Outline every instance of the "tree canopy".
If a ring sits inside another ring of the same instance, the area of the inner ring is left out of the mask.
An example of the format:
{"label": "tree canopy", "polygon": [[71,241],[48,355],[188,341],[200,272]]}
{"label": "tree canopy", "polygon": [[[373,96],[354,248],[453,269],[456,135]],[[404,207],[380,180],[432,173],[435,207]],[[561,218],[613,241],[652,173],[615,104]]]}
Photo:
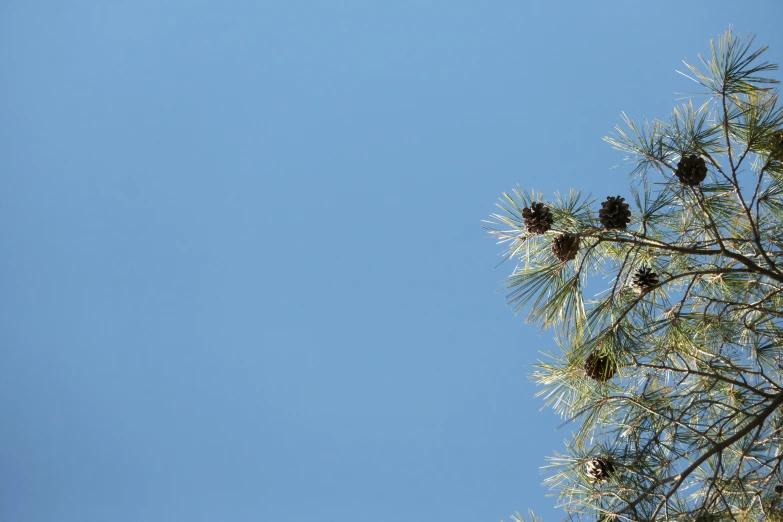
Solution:
{"label": "tree canopy", "polygon": [[577,428],[563,451],[549,458],[546,478],[570,520],[655,521],[783,520],[783,239],[783,112],[770,73],[778,67],[762,59],[767,47],[755,45],[754,36],[741,37],[730,30],[711,44],[711,55],[687,65],[682,73],[698,85],[698,92],[676,107],[668,119],[638,122],[627,117],[605,140],[626,155],[630,173],[630,199],[612,193],[600,202],[575,190],[548,200],[534,190],[505,193],[487,229],[507,247],[505,256],[516,263],[506,283],[509,303],[531,322],[552,330],[560,350],[539,361],[533,374],[546,403]]}

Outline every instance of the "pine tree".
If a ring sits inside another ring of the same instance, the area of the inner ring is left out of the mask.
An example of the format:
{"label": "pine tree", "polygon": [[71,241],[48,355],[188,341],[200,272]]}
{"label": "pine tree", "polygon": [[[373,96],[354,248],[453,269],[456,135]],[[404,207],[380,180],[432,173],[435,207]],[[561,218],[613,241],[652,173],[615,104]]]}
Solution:
{"label": "pine tree", "polygon": [[[730,30],[712,44],[712,54],[697,65],[686,63],[685,75],[698,84],[705,95],[675,108],[669,120],[637,123],[628,118],[605,141],[626,154],[631,168],[631,210],[627,213],[620,196],[607,198],[603,205],[574,191],[550,201],[534,191],[506,193],[487,229],[508,247],[506,255],[518,262],[506,282],[509,302],[517,311],[526,310],[527,320],[552,329],[561,351],[538,363],[533,375],[548,406],[579,427],[563,452],[550,458],[546,483],[552,487],[570,520],[653,521],[760,521],[783,520],[783,210],[783,111],[768,73],[778,67],[761,59],[767,47],[754,47],[754,37],[740,38]],[[522,211],[535,206],[551,211],[551,228],[528,231]],[[590,281],[607,287],[594,297],[584,293]]]}

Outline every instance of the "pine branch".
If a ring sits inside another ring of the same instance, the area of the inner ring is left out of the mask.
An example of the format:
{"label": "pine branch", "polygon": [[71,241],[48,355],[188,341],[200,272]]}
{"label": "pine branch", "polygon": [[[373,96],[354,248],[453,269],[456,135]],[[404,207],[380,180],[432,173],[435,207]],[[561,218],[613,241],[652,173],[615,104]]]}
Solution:
{"label": "pine branch", "polygon": [[[558,491],[569,520],[596,513],[604,520],[724,520],[758,520],[759,516],[783,515],[783,504],[771,501],[772,475],[781,472],[783,434],[783,273],[778,265],[783,254],[783,113],[767,73],[777,66],[759,60],[767,47],[753,48],[753,37],[739,39],[729,31],[713,46],[710,60],[700,57],[700,67],[687,63],[688,77],[707,88],[708,100],[696,106],[691,100],[675,109],[668,121],[634,122],[623,113],[624,124],[604,140],[625,153],[632,166],[634,210],[620,196],[606,198],[599,213],[592,208],[596,201],[573,191],[550,202],[534,192],[506,194],[493,221],[506,229],[487,228],[507,249],[503,258],[518,261],[507,281],[508,301],[517,312],[527,309],[527,320],[555,330],[560,352],[537,364],[533,378],[544,387],[538,394],[565,419],[564,424],[580,421],[566,454],[553,457],[547,469],[556,470],[545,482]],[[582,468],[599,456],[612,464],[614,472],[596,484]],[[603,292],[589,299],[583,295],[593,277],[610,276]]]}

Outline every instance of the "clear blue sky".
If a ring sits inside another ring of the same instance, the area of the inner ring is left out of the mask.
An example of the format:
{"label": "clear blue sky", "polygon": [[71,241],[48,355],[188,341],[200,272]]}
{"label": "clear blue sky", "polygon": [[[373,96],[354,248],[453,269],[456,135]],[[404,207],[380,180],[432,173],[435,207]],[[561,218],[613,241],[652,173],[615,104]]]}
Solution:
{"label": "clear blue sky", "polygon": [[540,351],[556,349],[549,333],[541,335],[505,306],[500,283],[511,267],[494,268],[500,251],[480,227],[502,192],[518,184],[550,194],[577,186],[600,197],[629,193],[620,155],[600,140],[626,110],[633,117],[665,117],[675,102],[674,92],[694,87],[674,72],[731,24],[773,46],[769,57],[783,63],[781,0],[734,2],[331,1],[71,1],[3,0],[0,9],[0,517],[5,522],[259,521],[264,522],[493,522],[532,507],[549,522],[559,520],[538,469],[571,433],[549,409],[544,411],[527,376]]}

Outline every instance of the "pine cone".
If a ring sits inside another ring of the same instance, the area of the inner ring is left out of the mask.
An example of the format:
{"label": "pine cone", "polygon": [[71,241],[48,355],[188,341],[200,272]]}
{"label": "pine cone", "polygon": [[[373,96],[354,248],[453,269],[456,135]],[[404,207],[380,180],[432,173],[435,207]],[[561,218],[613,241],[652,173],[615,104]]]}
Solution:
{"label": "pine cone", "polygon": [[653,272],[651,268],[643,266],[636,271],[632,279],[631,287],[639,294],[648,291],[654,287],[659,283],[658,275]]}
{"label": "pine cone", "polygon": [[602,207],[599,211],[599,216],[601,224],[607,229],[625,229],[630,221],[631,212],[628,205],[621,196],[613,197],[609,196],[606,201],[602,203]]}
{"label": "pine cone", "polygon": [[614,471],[614,466],[608,460],[600,458],[592,458],[586,462],[585,466],[587,475],[591,478],[591,482],[603,482],[607,480]]}
{"label": "pine cone", "polygon": [[608,356],[599,354],[598,352],[594,352],[588,356],[584,364],[584,370],[589,377],[599,382],[604,383],[613,377],[617,370],[617,365]]}
{"label": "pine cone", "polygon": [[530,208],[524,208],[522,213],[527,231],[536,234],[542,234],[551,229],[553,222],[553,216],[551,213],[549,208],[542,203],[533,203]]}
{"label": "pine cone", "polygon": [[706,178],[707,168],[704,159],[698,156],[690,155],[689,156],[681,158],[676,170],[676,175],[682,184],[693,187],[698,185]]}
{"label": "pine cone", "polygon": [[783,160],[783,130],[778,130],[773,132],[769,139],[770,151],[770,158]]}
{"label": "pine cone", "polygon": [[783,494],[783,485],[781,484],[777,484],[774,489],[775,493],[779,495]]}
{"label": "pine cone", "polygon": [[552,250],[554,254],[559,260],[564,262],[575,258],[578,251],[580,241],[578,236],[566,233],[565,233],[556,237],[553,243]]}

